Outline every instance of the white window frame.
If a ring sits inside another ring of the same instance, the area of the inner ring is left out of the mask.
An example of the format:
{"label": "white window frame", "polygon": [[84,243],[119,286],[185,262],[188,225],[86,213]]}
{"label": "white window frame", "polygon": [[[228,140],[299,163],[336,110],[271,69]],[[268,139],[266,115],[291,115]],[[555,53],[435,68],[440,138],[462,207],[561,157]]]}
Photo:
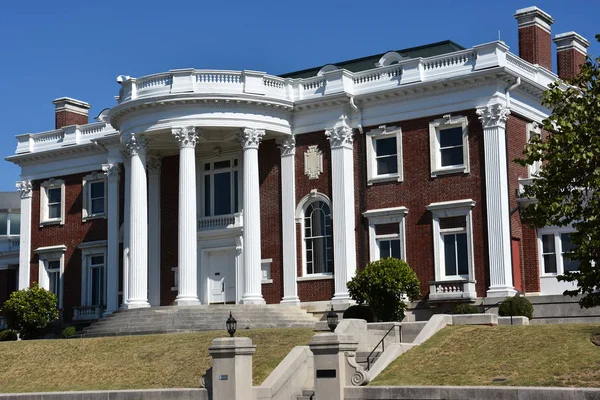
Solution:
{"label": "white window frame", "polygon": [[[393,239],[397,238],[400,240],[400,244],[402,256],[402,260],[407,261],[406,246],[405,223],[405,218],[408,212],[407,207],[396,207],[392,208],[386,208],[369,210],[363,213],[363,216],[368,219],[369,227],[369,245],[370,263],[380,259],[380,251],[378,239]],[[394,235],[376,236],[376,225],[391,224],[395,223],[399,224],[399,235]]]}
{"label": "white window frame", "polygon": [[38,283],[40,287],[50,291],[50,279],[48,271],[48,266],[51,261],[60,261],[60,288],[58,298],[58,309],[63,309],[64,277],[64,254],[67,249],[66,245],[57,245],[53,246],[41,247],[34,250],[35,253],[38,254],[39,262],[39,274]]}
{"label": "white window frame", "polygon": [[[40,184],[40,226],[56,224],[64,225],[65,217],[65,185],[64,180],[60,179],[50,179]],[[47,191],[51,189],[55,189],[60,187],[61,191],[61,218],[49,218],[48,199]]]}
{"label": "white window frame", "polygon": [[[528,144],[535,136],[541,135],[541,129],[539,124],[535,122],[527,123],[527,140]],[[537,178],[542,165],[541,161],[538,160],[531,164],[527,166],[528,170],[528,178]]]}
{"label": "white window frame", "polygon": [[[403,166],[402,131],[400,127],[394,126],[387,127],[386,125],[380,125],[377,129],[373,129],[367,132],[367,139],[366,143],[367,149],[367,184],[370,185],[377,182],[394,181],[403,182]],[[396,137],[396,147],[397,173],[389,174],[377,174],[377,165],[376,142],[381,139],[393,138],[391,137]]]}
{"label": "white window frame", "polygon": [[[442,118],[433,121],[429,123],[430,148],[430,160],[431,176],[434,177],[447,174],[461,173],[470,174],[469,148],[468,143],[468,118],[464,116],[452,116],[448,114]],[[440,135],[443,130],[457,127],[462,127],[462,133],[463,159],[463,164],[448,166],[441,166],[441,159]]]}
{"label": "white window frame", "polygon": [[[82,221],[86,221],[90,219],[101,218],[107,218],[107,183],[106,178],[103,172],[96,172],[87,175],[83,177],[82,186],[83,199],[82,216]],[[92,202],[91,195],[91,184],[101,182],[104,184],[104,212],[95,214],[91,213]]]}
{"label": "white window frame", "polygon": [[[225,172],[231,172],[231,180],[232,212],[229,214],[223,214],[218,216],[233,215],[240,213],[243,207],[242,200],[242,158],[237,154],[232,154],[226,157],[221,157],[199,162],[199,174],[200,178],[199,183],[199,188],[198,192],[200,197],[200,208],[199,212],[200,218],[205,218],[214,216],[215,191],[214,190],[214,177],[215,173],[214,164],[223,161],[230,161],[230,168],[221,168],[217,170],[218,173]],[[211,197],[210,198],[211,203],[210,206],[210,215],[206,215],[205,187],[204,183],[206,174],[210,176]],[[238,211],[235,210],[235,190],[233,177],[235,172],[237,172],[237,176],[238,196],[237,201],[238,207]],[[204,165],[208,163],[212,165],[210,171],[204,171]],[[237,160],[237,166],[234,166],[234,160]]]}
{"label": "white window frame", "polygon": [[10,211],[0,211],[0,214],[6,214],[7,221],[6,230],[4,231],[0,231],[0,237],[12,238],[16,238],[20,237],[20,231],[19,229],[19,233],[13,234],[15,233],[11,233],[11,222],[10,217],[16,215],[18,215],[20,221],[20,212]]}
{"label": "white window frame", "polygon": [[[570,227],[547,227],[538,229],[538,252],[540,273],[540,277],[555,277],[564,274],[564,267],[562,243],[561,238],[561,234],[572,233],[576,232],[575,228],[568,226]],[[545,273],[545,263],[543,255],[543,245],[542,236],[544,235],[553,235],[554,239],[556,263],[557,267],[557,273]]]}
{"label": "white window frame", "polygon": [[[305,237],[305,211],[309,204],[318,201],[324,202],[330,207],[332,227],[333,228],[333,212],[330,199],[325,194],[319,193],[314,189],[300,201],[296,211],[296,221],[300,226],[301,235],[300,236],[302,252],[302,277],[298,277],[297,280],[330,279],[334,276],[335,270],[335,259],[333,259],[332,267],[333,272],[307,274],[306,242]],[[332,258],[333,258],[334,244],[332,240]]]}
{"label": "white window frame", "polygon": [[82,270],[81,279],[81,306],[91,306],[92,281],[91,280],[92,276],[91,271],[91,257],[101,255],[104,257],[104,278],[105,286],[103,295],[104,305],[106,305],[106,292],[108,283],[106,278],[107,276],[107,243],[106,239],[101,241],[85,242],[81,243],[78,247],[81,251],[82,260],[81,263]]}
{"label": "white window frame", "polygon": [[[473,199],[469,199],[432,203],[425,207],[432,213],[435,274],[435,281],[475,281],[475,267],[474,263],[472,215],[472,209],[476,203]],[[445,272],[444,243],[443,238],[444,234],[453,233],[461,233],[466,231],[467,239],[468,276],[458,275],[447,276]],[[455,229],[440,229],[440,219],[465,216],[465,228]]]}

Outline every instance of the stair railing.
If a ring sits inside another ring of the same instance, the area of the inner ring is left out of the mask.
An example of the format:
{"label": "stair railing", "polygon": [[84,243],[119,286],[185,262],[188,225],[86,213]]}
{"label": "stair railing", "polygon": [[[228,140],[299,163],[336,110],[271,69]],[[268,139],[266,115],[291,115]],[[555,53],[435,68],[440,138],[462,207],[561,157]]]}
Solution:
{"label": "stair railing", "polygon": [[[367,366],[366,370],[368,371],[370,370],[371,362],[371,358],[380,345],[381,345],[382,349],[381,353],[385,352],[385,340],[387,337],[392,331],[396,326],[394,323],[392,326],[386,333],[378,343],[367,357]],[[400,342],[402,342],[402,326],[398,325],[400,333]]]}

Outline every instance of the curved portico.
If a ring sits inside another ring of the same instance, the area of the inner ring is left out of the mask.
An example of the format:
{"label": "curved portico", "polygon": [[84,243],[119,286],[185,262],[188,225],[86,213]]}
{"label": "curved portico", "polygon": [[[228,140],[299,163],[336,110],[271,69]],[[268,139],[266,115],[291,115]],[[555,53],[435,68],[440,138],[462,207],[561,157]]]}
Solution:
{"label": "curved portico", "polygon": [[[277,76],[270,83],[262,73],[248,72],[178,70],[139,79],[127,78],[123,81],[118,105],[112,109],[109,116],[111,124],[117,129],[129,160],[130,169],[126,186],[129,190],[129,213],[125,221],[130,240],[125,244],[128,269],[124,273],[124,308],[149,307],[149,298],[156,298],[161,284],[147,284],[160,269],[148,267],[157,259],[148,259],[148,252],[160,243],[148,241],[149,222],[156,217],[154,209],[147,210],[149,193],[156,193],[147,184],[147,160],[174,155],[179,155],[178,198],[178,224],[177,305],[192,305],[207,302],[239,302],[249,304],[265,304],[261,291],[261,246],[258,148],[263,139],[283,139],[291,135],[291,103],[282,91],[275,91]],[[199,249],[199,240],[212,241],[211,235],[197,231],[205,226],[224,224],[238,229],[230,229],[235,246],[231,251],[235,256],[235,271],[222,277],[223,297],[211,297],[210,262],[231,263],[231,258],[224,257],[215,249]],[[225,165],[233,172],[212,173],[211,170]],[[233,278],[236,295],[225,294],[231,283]]]}

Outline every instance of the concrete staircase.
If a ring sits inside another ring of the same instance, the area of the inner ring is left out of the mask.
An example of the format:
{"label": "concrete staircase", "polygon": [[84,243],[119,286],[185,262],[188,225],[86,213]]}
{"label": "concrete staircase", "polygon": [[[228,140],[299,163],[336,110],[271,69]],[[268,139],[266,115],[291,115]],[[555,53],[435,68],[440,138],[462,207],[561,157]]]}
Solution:
{"label": "concrete staircase", "polygon": [[237,332],[247,329],[276,328],[315,327],[316,319],[310,314],[298,307],[293,306],[271,305],[201,305],[199,306],[170,306],[139,309],[117,312],[87,327],[80,333],[78,337],[93,337],[166,333],[215,330],[225,330],[225,323],[231,310],[233,316],[237,321]]}
{"label": "concrete staircase", "polygon": [[[370,352],[363,352],[357,351],[356,354],[356,362],[366,370],[368,370],[370,366],[374,365],[374,364],[382,353],[381,351],[374,351],[369,360],[369,362],[367,362],[367,357],[369,356]],[[378,348],[381,349],[381,347]]]}

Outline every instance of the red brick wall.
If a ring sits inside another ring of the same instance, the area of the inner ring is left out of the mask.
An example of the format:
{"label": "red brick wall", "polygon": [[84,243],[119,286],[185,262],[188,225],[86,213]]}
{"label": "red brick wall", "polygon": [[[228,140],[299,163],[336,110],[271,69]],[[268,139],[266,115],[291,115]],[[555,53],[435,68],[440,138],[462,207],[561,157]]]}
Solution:
{"label": "red brick wall", "polygon": [[566,80],[574,78],[578,74],[580,70],[580,66],[586,61],[586,56],[579,52],[573,49],[557,52],[557,71],[560,78]]}
{"label": "red brick wall", "polygon": [[540,65],[551,71],[552,71],[552,53],[551,36],[548,32],[537,26],[529,26],[527,27],[519,28],[518,32],[519,42],[519,56],[523,59],[531,63]]}
{"label": "red brick wall", "polygon": [[[424,206],[434,202],[468,199],[472,199],[477,203],[472,211],[473,229],[473,241],[476,287],[479,296],[484,296],[489,284],[487,253],[486,229],[485,182],[483,156],[483,135],[481,125],[474,110],[465,110],[451,115],[462,115],[468,117],[470,174],[461,173],[441,176],[436,178],[431,177],[429,157],[429,122],[442,117],[441,115],[405,121],[389,122],[389,126],[399,126],[402,130],[403,161],[404,181],[377,183],[365,187],[366,168],[361,167],[360,176],[364,192],[365,210],[403,206],[408,208],[406,219],[406,247],[407,261],[420,278],[422,295],[426,296],[429,290],[428,282],[435,280],[435,271],[433,251],[432,215]],[[363,267],[368,260],[368,221],[364,220],[358,225],[360,232],[357,236],[359,252],[359,266]],[[366,137],[362,136],[360,146],[355,145],[355,149],[364,149]],[[377,127],[365,127],[366,131]]]}
{"label": "red brick wall", "polygon": [[55,113],[55,128],[58,129],[66,126],[77,125],[83,125],[88,124],[88,116],[80,114],[65,110]]}
{"label": "red brick wall", "polygon": [[63,297],[64,318],[70,320],[73,306],[79,306],[81,302],[81,284],[82,260],[81,251],[77,249],[78,245],[84,242],[107,240],[107,220],[102,218],[89,220],[82,223],[82,180],[89,172],[61,177],[55,178],[65,180],[65,212],[64,225],[48,225],[40,228],[40,181],[33,181],[32,214],[32,231],[31,246],[32,252],[31,263],[31,283],[39,281],[38,263],[40,258],[33,251],[40,247],[60,245],[65,245],[67,249],[64,254]]}
{"label": "red brick wall", "polygon": [[259,172],[261,223],[261,255],[263,259],[271,258],[271,278],[273,282],[269,284],[262,284],[262,295],[267,303],[279,303],[283,296],[282,238],[281,217],[281,175],[280,152],[274,139],[261,142],[259,149]]}
{"label": "red brick wall", "polygon": [[177,295],[177,291],[172,291],[171,288],[175,286],[175,278],[171,268],[178,265],[178,197],[179,155],[162,158],[161,172],[161,250],[160,297],[161,305],[172,305]]}

